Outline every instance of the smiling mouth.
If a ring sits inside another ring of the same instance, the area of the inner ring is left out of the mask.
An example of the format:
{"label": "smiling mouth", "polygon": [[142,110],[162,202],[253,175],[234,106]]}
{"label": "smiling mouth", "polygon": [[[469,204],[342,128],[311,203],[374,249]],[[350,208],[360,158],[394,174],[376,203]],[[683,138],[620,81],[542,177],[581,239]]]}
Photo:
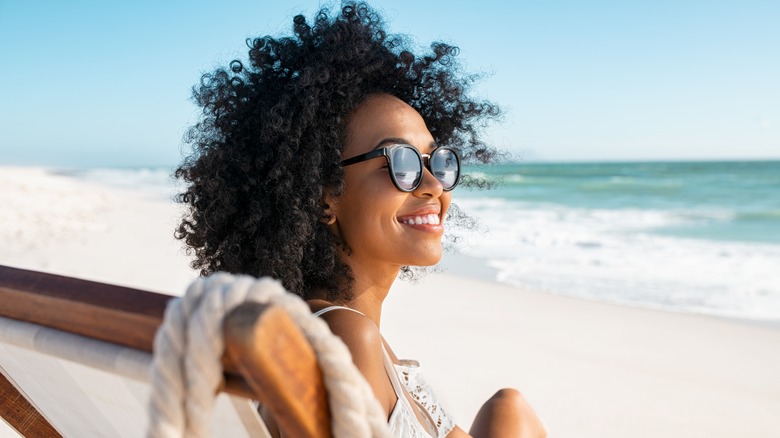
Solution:
{"label": "smiling mouth", "polygon": [[428,214],[424,215],[408,216],[399,218],[399,222],[409,225],[440,225],[440,220],[438,214]]}

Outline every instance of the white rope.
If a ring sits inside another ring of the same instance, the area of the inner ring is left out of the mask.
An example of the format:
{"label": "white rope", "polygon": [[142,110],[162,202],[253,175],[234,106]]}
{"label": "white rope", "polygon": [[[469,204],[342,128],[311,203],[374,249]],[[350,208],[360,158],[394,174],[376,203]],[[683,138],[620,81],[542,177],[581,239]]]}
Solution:
{"label": "white rope", "polygon": [[150,426],[148,436],[154,438],[209,437],[211,413],[217,389],[222,381],[223,372],[220,360],[225,349],[221,330],[224,315],[243,302],[270,303],[283,308],[299,326],[316,353],[328,394],[332,418],[332,432],[335,437],[390,437],[385,414],[368,384],[352,362],[348,349],[340,339],[331,333],[326,323],[313,315],[302,299],[285,291],[279,282],[268,278],[258,279],[219,273],[192,283],[183,297],[172,300],[167,307],[163,324],[155,335],[154,356],[151,371],[152,395],[150,403]]}

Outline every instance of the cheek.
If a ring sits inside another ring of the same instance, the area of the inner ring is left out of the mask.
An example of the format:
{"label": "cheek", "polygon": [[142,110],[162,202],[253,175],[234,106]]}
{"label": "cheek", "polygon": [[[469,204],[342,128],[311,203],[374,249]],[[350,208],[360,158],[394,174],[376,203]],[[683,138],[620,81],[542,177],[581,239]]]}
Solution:
{"label": "cheek", "polygon": [[441,196],[440,198],[442,207],[442,217],[444,217],[450,206],[452,199],[452,192],[444,192]]}
{"label": "cheek", "polygon": [[335,210],[337,218],[341,220],[343,237],[347,238],[351,237],[359,239],[366,237],[360,234],[370,233],[375,234],[393,232],[397,225],[396,216],[405,199],[405,195],[395,189],[385,174],[385,179],[372,178],[352,179],[345,178],[345,190],[338,202]]}

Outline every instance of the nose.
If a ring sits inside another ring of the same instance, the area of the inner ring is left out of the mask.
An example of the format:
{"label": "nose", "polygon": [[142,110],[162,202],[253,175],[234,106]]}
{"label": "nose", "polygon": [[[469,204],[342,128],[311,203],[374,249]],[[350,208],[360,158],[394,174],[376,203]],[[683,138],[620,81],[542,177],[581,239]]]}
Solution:
{"label": "nose", "polygon": [[443,192],[443,186],[439,180],[430,172],[428,162],[429,157],[426,153],[423,157],[424,162],[422,180],[417,188],[413,192],[415,196],[427,198],[437,198],[441,196]]}

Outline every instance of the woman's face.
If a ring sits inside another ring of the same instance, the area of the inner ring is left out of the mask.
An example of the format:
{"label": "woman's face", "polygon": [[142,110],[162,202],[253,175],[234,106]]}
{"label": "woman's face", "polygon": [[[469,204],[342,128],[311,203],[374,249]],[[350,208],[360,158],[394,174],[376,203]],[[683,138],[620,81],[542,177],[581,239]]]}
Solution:
{"label": "woman's face", "polygon": [[[385,157],[380,157],[347,166],[344,170],[345,191],[331,206],[337,222],[330,226],[332,231],[342,238],[351,250],[349,257],[353,263],[380,263],[399,267],[404,265],[427,266],[438,262],[442,255],[443,219],[451,201],[451,192],[443,192],[441,183],[425,168],[420,186],[412,192],[407,193],[397,190],[391,181]],[[347,140],[341,156],[346,159],[380,148],[399,143],[409,144],[417,148],[421,154],[430,154],[436,145],[421,116],[409,105],[397,98],[386,94],[378,94],[368,98],[353,111],[347,130]],[[423,220],[429,224],[417,224]]]}

